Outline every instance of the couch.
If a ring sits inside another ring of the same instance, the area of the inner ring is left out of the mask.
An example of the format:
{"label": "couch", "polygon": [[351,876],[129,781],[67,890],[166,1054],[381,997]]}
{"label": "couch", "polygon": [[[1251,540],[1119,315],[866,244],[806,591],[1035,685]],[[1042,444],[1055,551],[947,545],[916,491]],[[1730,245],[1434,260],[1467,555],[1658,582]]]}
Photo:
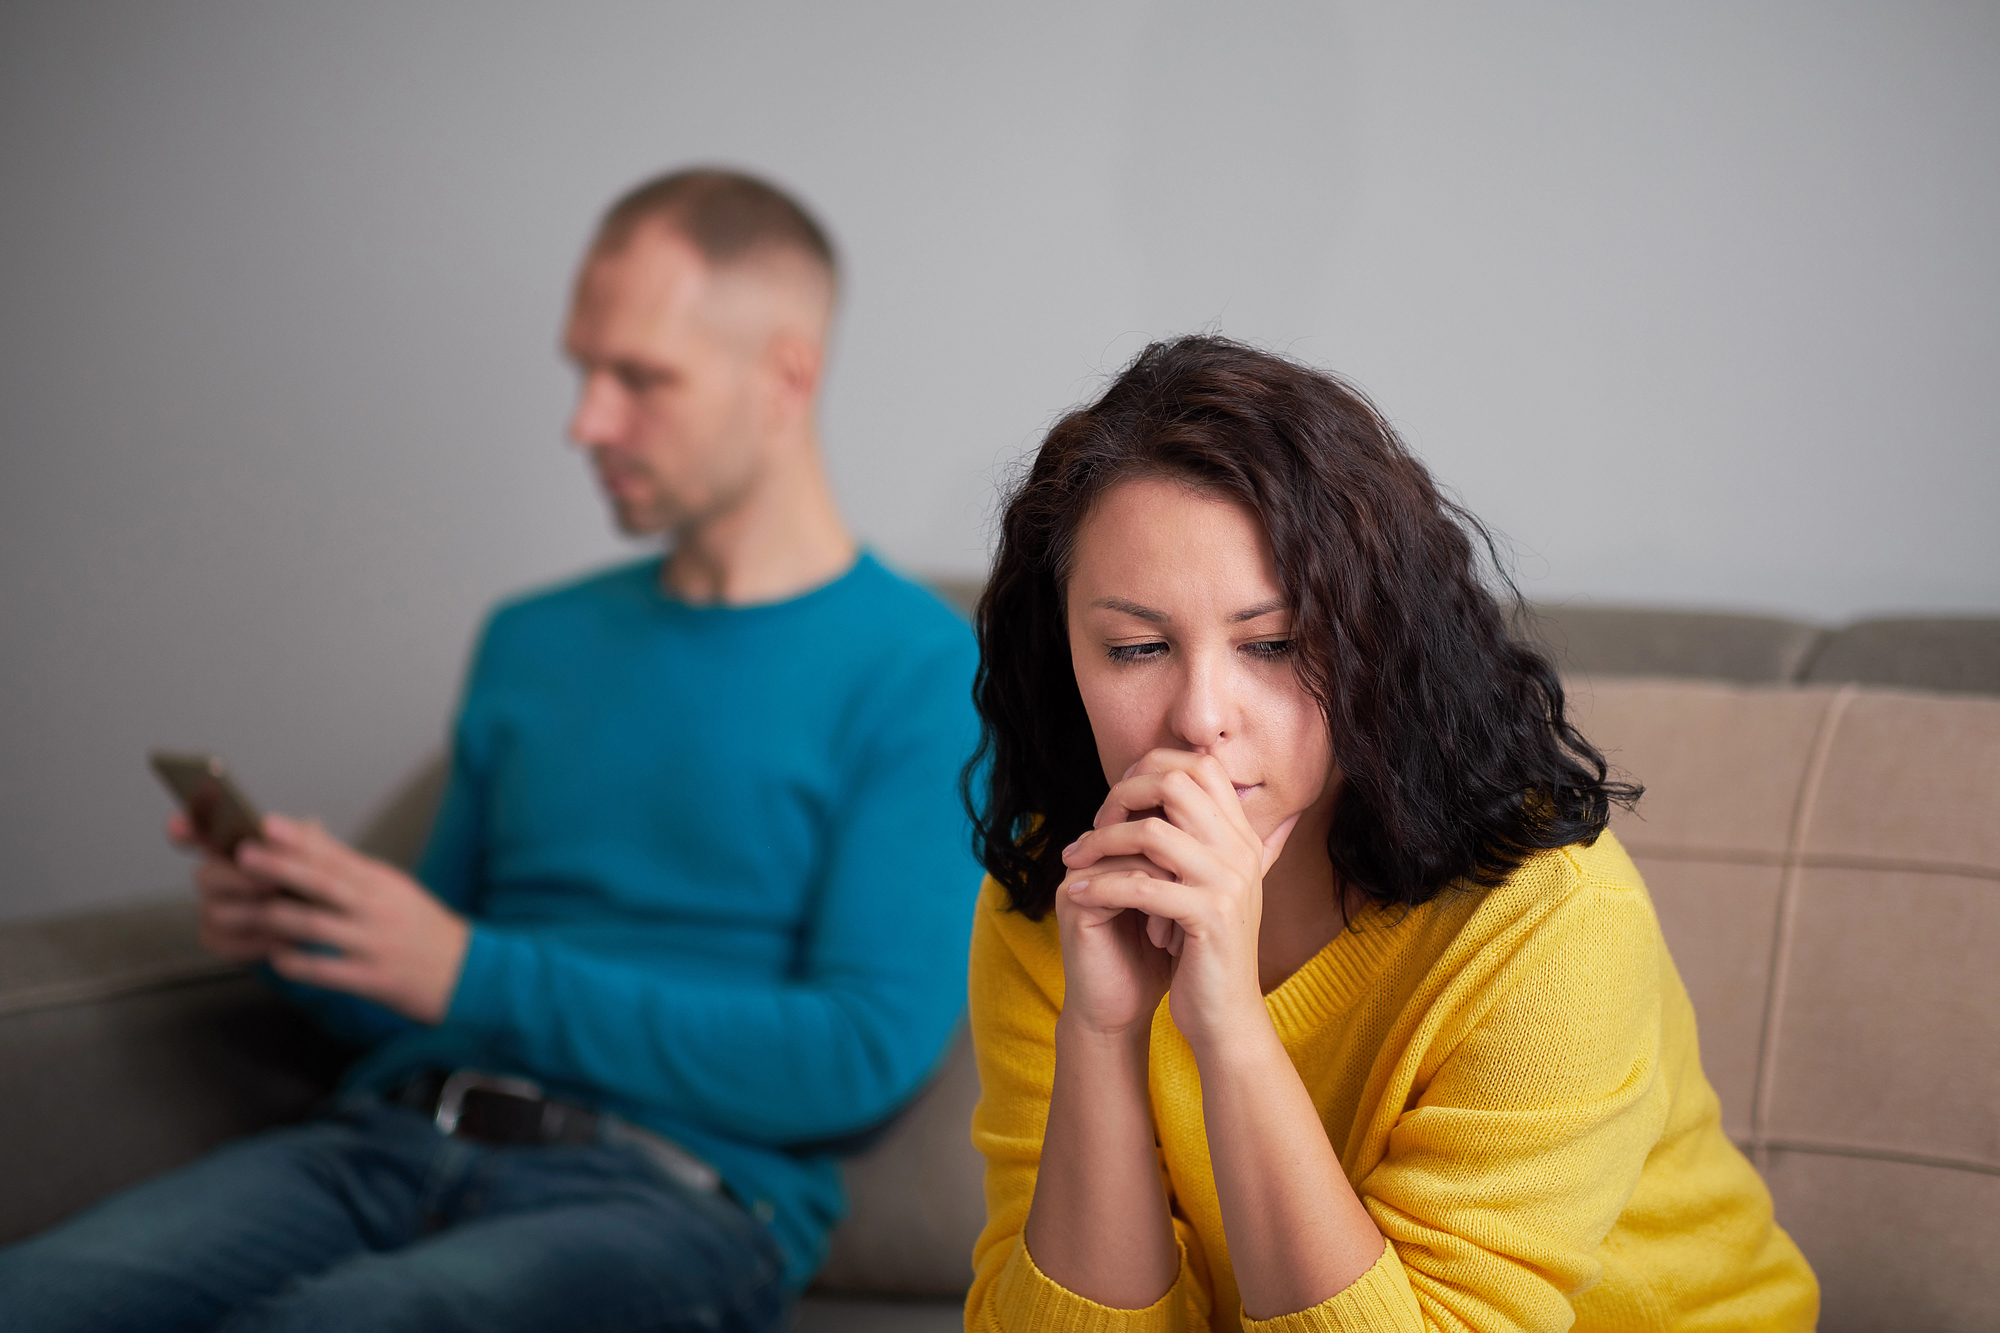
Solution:
{"label": "couch", "polygon": [[[1780,1217],[1820,1272],[1828,1331],[2000,1328],[2000,736],[2000,621],[1867,622],[1844,629],[1711,613],[1553,608],[1524,624],[1566,667],[1583,729],[1649,794],[1614,826],[1645,874],[1701,1022],[1704,1064],[1722,1099],[1726,1126],[1770,1182]],[[304,1116],[347,1057],[247,975],[201,954],[185,894],[0,928],[0,1210],[0,1242],[29,1233],[124,1184],[187,1159],[224,1138]],[[798,1308],[798,1333],[921,1333],[959,1327],[970,1244],[983,1220],[979,1163],[965,1132],[978,1084],[963,1037],[922,1097],[848,1170],[853,1209],[814,1291]],[[408,863],[421,839],[439,780],[436,765],[416,776],[362,835],[371,851]]]}

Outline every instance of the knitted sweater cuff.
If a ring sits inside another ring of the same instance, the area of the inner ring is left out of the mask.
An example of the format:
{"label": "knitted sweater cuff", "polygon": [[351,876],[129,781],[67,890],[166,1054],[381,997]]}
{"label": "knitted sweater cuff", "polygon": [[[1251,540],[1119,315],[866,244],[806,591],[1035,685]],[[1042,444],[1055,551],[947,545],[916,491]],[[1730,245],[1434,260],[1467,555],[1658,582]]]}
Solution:
{"label": "knitted sweater cuff", "polygon": [[1424,1324],[1418,1304],[1393,1244],[1385,1243],[1381,1256],[1369,1270],[1348,1287],[1322,1303],[1296,1313],[1281,1315],[1267,1320],[1241,1319],[1243,1333],[1386,1333],[1391,1330],[1411,1330],[1422,1333]]}
{"label": "knitted sweater cuff", "polygon": [[1032,1330],[1036,1333],[1203,1333],[1190,1327],[1188,1316],[1189,1271],[1184,1250],[1180,1252],[1178,1270],[1172,1288],[1154,1304],[1142,1310],[1125,1310],[1104,1306],[1071,1292],[1048,1277],[1036,1266],[1024,1242],[1018,1239],[994,1289],[993,1304],[999,1327],[1008,1330]]}

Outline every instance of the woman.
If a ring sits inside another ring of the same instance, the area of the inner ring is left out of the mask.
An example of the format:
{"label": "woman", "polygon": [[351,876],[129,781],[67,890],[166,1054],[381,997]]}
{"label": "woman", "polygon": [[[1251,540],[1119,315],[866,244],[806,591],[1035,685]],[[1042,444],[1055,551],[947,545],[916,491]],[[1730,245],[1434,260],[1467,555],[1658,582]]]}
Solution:
{"label": "woman", "polygon": [[1147,348],[1096,403],[1057,424],[1007,507],[995,573],[977,610],[987,801],[974,813],[987,870],[972,951],[972,1021],[983,1088],[973,1136],[987,1160],[988,1223],[977,1247],[967,1326],[973,1330],[1810,1329],[1817,1287],[1752,1168],[1727,1140],[1697,1056],[1694,1018],[1636,871],[1606,827],[1610,802],[1637,799],[1566,719],[1557,675],[1511,635],[1480,573],[1477,523],[1449,502],[1367,402],[1337,379],[1225,340],[1200,336]]}

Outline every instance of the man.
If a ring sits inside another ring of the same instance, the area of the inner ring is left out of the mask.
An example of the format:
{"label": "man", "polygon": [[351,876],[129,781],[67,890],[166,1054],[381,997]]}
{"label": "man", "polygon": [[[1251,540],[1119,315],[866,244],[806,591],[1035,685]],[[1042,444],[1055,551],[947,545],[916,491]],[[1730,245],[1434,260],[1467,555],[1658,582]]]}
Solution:
{"label": "man", "polygon": [[0,1254],[0,1302],[12,1328],[770,1329],[815,1267],[844,1204],[831,1144],[879,1123],[912,1095],[936,1061],[960,1013],[969,919],[978,879],[953,789],[974,740],[971,633],[935,598],[858,551],[836,508],[821,462],[814,421],[837,278],[832,250],[811,217],[771,186],[730,172],[693,170],[647,183],[612,207],[583,261],[563,343],[582,380],[571,426],[626,533],[666,535],[669,553],[502,607],[483,633],[454,734],[451,781],[416,879],[349,849],[315,825],[273,816],[233,862],[207,855],[197,872],[205,944],[225,957],[262,963],[333,1028],[371,1047],[348,1076],[337,1115],[235,1144]]}

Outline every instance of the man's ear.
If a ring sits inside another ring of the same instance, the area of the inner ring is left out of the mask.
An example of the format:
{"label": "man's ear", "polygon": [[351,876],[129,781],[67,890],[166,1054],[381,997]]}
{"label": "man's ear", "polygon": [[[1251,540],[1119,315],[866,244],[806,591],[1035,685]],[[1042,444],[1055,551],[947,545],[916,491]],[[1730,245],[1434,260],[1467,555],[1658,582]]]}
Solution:
{"label": "man's ear", "polygon": [[765,352],[766,368],[781,404],[787,412],[810,416],[817,396],[824,367],[824,348],[820,342],[791,329],[781,329],[772,335]]}

